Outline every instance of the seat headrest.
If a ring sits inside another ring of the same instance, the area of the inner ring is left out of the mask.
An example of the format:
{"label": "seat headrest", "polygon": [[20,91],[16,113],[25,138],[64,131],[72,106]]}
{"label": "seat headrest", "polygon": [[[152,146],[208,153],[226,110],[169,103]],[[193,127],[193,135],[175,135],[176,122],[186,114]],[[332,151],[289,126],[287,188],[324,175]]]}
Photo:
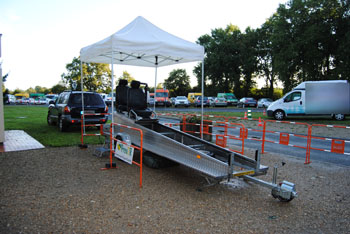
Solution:
{"label": "seat headrest", "polygon": [[135,80],[134,79],[131,83],[131,88],[138,89],[140,86],[140,82]]}
{"label": "seat headrest", "polygon": [[129,82],[125,79],[120,79],[119,82],[119,86],[126,86],[128,83]]}

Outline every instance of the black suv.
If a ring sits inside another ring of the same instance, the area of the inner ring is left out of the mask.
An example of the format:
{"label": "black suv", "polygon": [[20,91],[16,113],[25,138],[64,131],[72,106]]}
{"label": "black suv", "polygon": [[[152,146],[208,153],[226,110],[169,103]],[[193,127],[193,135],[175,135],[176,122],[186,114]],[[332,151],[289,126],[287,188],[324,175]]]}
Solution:
{"label": "black suv", "polygon": [[[66,131],[70,125],[81,125],[82,97],[82,91],[65,91],[60,94],[56,101],[50,101],[48,113],[47,117],[47,121],[49,125],[53,125],[58,124],[60,131]],[[98,93],[90,92],[83,92],[84,100],[84,110],[85,114],[89,114],[108,113],[108,108],[102,98]],[[102,124],[106,123],[108,119],[108,115],[85,115],[85,124]]]}

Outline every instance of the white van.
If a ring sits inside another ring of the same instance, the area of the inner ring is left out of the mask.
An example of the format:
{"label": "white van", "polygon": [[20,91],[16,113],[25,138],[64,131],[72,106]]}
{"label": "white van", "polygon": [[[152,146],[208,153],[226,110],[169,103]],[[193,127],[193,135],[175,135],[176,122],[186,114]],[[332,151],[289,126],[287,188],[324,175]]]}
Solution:
{"label": "white van", "polygon": [[341,120],[345,119],[345,115],[350,115],[350,85],[348,81],[344,80],[333,80],[331,81],[307,81],[300,84],[295,88],[280,99],[270,104],[267,110],[267,114],[269,117],[273,117],[277,120],[282,120],[286,117],[291,116],[307,116],[327,115],[331,116],[337,120]]}

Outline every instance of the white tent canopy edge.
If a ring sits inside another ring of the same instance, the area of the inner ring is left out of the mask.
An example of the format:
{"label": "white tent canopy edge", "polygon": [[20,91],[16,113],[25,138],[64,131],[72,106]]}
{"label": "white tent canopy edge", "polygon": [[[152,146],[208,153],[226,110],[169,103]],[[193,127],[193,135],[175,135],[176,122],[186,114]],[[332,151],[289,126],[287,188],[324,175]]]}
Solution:
{"label": "white tent canopy edge", "polygon": [[[80,50],[81,68],[82,71],[82,63],[100,63],[111,64],[112,69],[112,83],[111,88],[113,94],[114,76],[113,64],[118,64],[149,67],[155,67],[155,91],[157,80],[157,68],[170,65],[198,61],[202,61],[202,99],[204,95],[204,47],[200,45],[190,42],[175,36],[159,28],[148,21],[141,16],[137,16],[133,21],[117,32],[102,40],[91,45],[85,47]],[[83,92],[83,73],[81,70],[81,89]],[[114,111],[113,107],[114,105],[112,97],[112,123],[114,123],[113,115]],[[203,126],[203,101],[201,110],[202,118],[201,122]],[[82,110],[84,113],[84,103],[82,103]]]}

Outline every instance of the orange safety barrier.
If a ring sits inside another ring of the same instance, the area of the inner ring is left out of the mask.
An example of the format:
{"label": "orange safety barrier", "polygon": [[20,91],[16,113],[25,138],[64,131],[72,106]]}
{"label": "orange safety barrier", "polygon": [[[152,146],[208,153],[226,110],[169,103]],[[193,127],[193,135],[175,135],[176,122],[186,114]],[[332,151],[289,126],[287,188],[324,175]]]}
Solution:
{"label": "orange safety barrier", "polygon": [[[81,115],[81,146],[85,148],[84,141],[84,136],[102,136],[103,134],[103,125],[107,122],[105,121],[98,124],[85,124],[84,126],[84,120],[83,122],[84,116],[96,116],[111,115],[108,113],[96,113],[94,114],[90,113],[86,113]],[[89,127],[90,126],[95,126],[100,128],[100,132],[98,133],[93,134],[89,134],[85,133],[85,127]]]}
{"label": "orange safety barrier", "polygon": [[[260,118],[258,119],[248,119],[255,121],[259,121],[257,126],[259,127],[263,126],[263,129],[240,129],[240,138],[244,139],[243,138],[256,141],[262,141],[262,149],[261,153],[264,153],[265,142],[286,145],[293,147],[301,148],[306,150],[305,164],[311,163],[310,158],[311,150],[319,150],[328,152],[339,153],[350,155],[350,153],[343,152],[343,142],[337,140],[333,140],[328,138],[312,136],[312,127],[317,126],[326,127],[330,127],[346,129],[350,129],[350,126],[341,126],[327,125],[315,124],[311,125],[306,123],[289,121],[264,120]],[[266,125],[268,122],[272,122],[284,124],[289,124],[304,125],[307,129],[307,134],[305,135],[284,133],[274,131],[270,131],[266,130]],[[332,140],[332,147],[330,150],[322,149],[311,147],[311,143],[312,139],[317,139]],[[228,136],[227,131],[229,127],[226,124],[224,135],[216,134],[216,144],[220,146],[227,146],[227,140]],[[300,137],[306,139],[306,146],[294,145],[290,144],[290,136]],[[216,118],[224,118],[226,123],[232,119],[241,120],[248,120],[246,117],[232,117],[209,115],[203,115],[203,117]],[[186,128],[186,124],[188,125],[191,123],[186,123],[186,116],[202,116],[195,114],[162,114],[164,115],[181,116],[183,120],[184,131]],[[248,131],[253,131],[262,132],[262,139],[251,138],[247,137]],[[280,134],[280,138],[277,142],[266,139],[266,133],[275,133]],[[203,125],[203,134],[209,134],[206,131],[206,125]],[[350,141],[344,140],[344,149],[346,143],[350,143]],[[215,122],[213,119],[213,123]]]}
{"label": "orange safety barrier", "polygon": [[340,140],[332,139],[331,150],[331,152],[342,154],[344,154],[345,145],[345,141],[344,140]]}
{"label": "orange safety barrier", "polygon": [[[328,149],[322,149],[313,147],[309,147],[313,150],[315,150],[327,152],[350,155],[350,152],[345,152],[345,144],[350,142],[349,140],[335,139],[323,137],[317,137],[313,136],[310,138],[315,139],[329,141],[331,141],[331,145],[330,150]],[[344,126],[330,125],[316,124],[312,124],[311,127],[325,127],[329,128],[346,129],[350,129],[350,126]]]}
{"label": "orange safety barrier", "polygon": [[[137,161],[132,160],[132,164],[138,165],[140,169],[139,184],[140,188],[142,188],[142,172],[143,152],[143,132],[141,129],[132,127],[125,125],[115,123],[111,123],[110,126],[110,156],[109,154],[110,161],[109,166],[105,168],[102,169],[106,170],[116,168],[118,167],[114,166],[113,159],[113,153],[115,153],[115,150],[113,149],[114,145],[114,141],[118,141],[125,145],[127,145],[130,147],[131,147],[140,151],[140,162],[135,162]],[[130,130],[136,131],[139,132],[140,136],[140,145],[139,147],[134,145],[129,145],[126,142],[119,140],[114,137],[113,136],[113,130],[114,126],[119,126],[120,128],[124,128]]]}
{"label": "orange safety barrier", "polygon": [[[287,137],[288,139],[288,146],[306,149],[306,153],[305,162],[303,163],[307,164],[311,163],[310,158],[311,142],[311,138],[312,128],[310,124],[298,122],[288,121],[284,121],[268,120],[264,120],[267,122],[273,122],[277,123],[288,124],[303,125],[307,127],[307,136],[294,134],[285,133],[281,135],[280,136],[280,142],[266,141],[267,142],[282,144],[287,145]],[[289,144],[289,136],[291,135],[297,137],[307,138],[306,139],[306,147],[302,146],[294,145]],[[269,131],[267,132],[271,133],[275,133],[277,132]],[[288,137],[285,135],[288,134]]]}
{"label": "orange safety barrier", "polygon": [[227,138],[223,135],[216,135],[216,140],[215,144],[217,145],[225,148],[227,145]]}
{"label": "orange safety barrier", "polygon": [[287,133],[282,133],[281,131],[280,135],[280,139],[279,144],[288,145],[289,143],[289,134]]}
{"label": "orange safety barrier", "polygon": [[[216,140],[216,144],[222,147],[226,147],[227,145],[227,139],[231,139],[238,140],[242,141],[242,150],[240,151],[229,149],[229,150],[240,153],[244,154],[244,140],[246,137],[245,138],[240,135],[239,137],[236,137],[232,135],[228,135],[227,133],[229,128],[236,128],[229,125],[235,125],[240,127],[241,131],[244,129],[243,132],[245,132],[245,136],[247,136],[247,130],[243,124],[236,123],[232,123],[220,121],[204,120],[203,121],[203,135],[210,135],[215,136]],[[188,133],[201,134],[201,124],[194,123],[190,123],[186,122],[186,115],[185,113],[182,117],[182,121],[184,121],[180,124],[166,124],[169,125],[181,125],[183,126],[182,131]],[[210,133],[210,127],[223,128],[224,128],[224,134],[214,134]],[[192,126],[194,125],[199,126],[199,132],[194,131],[190,131],[185,127],[188,126]],[[215,116],[222,118],[226,119],[226,117],[219,116]],[[216,117],[214,116],[205,116],[208,117]],[[215,124],[219,124],[220,125],[215,125]]]}

